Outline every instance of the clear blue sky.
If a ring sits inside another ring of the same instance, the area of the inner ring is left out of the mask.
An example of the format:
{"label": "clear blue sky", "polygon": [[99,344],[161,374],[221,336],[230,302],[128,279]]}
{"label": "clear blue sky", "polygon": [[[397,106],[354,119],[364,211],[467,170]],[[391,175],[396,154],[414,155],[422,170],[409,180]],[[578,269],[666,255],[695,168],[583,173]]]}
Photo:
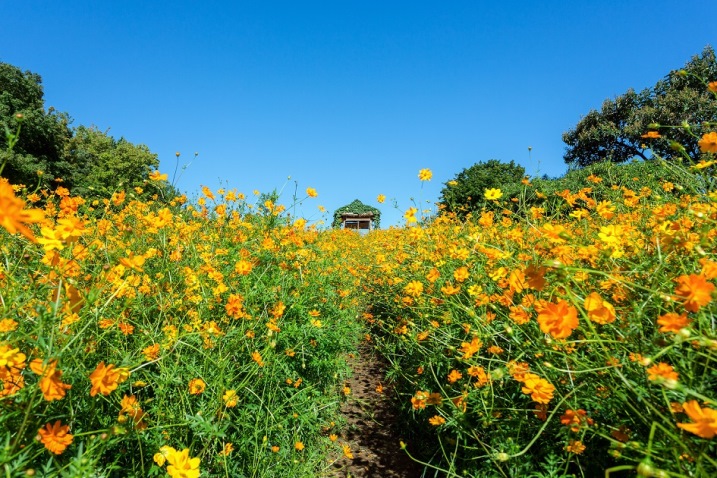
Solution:
{"label": "clear blue sky", "polygon": [[[402,223],[402,213],[414,200],[435,203],[443,184],[471,164],[493,158],[521,163],[529,174],[561,175],[565,170],[561,134],[608,97],[649,86],[717,40],[717,1],[482,1],[189,1],[155,2],[150,1],[0,0],[0,60],[42,75],[46,104],[71,114],[75,125],[94,125],[114,136],[145,144],[160,157],[162,171],[173,174],[176,150],[182,153],[180,167],[198,154],[177,185],[192,197],[202,186],[235,188],[246,193],[285,188],[281,202],[290,203],[296,180],[301,194],[308,186],[316,188],[320,197],[304,202],[303,215],[319,220],[318,204],[332,211],[356,198],[383,210],[383,225]],[[422,167],[433,170],[433,180],[422,185],[416,176]],[[376,195],[384,194],[390,199],[379,207]],[[390,205],[394,197],[400,210]]]}

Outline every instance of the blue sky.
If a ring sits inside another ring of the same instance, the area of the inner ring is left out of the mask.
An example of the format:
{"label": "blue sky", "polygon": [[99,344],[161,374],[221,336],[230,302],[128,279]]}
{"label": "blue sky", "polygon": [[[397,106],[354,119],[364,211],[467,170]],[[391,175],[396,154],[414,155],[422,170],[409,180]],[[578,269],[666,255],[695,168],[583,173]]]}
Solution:
{"label": "blue sky", "polygon": [[[528,174],[558,176],[565,172],[561,135],[589,111],[631,87],[645,89],[717,40],[717,2],[711,1],[472,1],[235,1],[113,2],[83,1],[1,0],[0,60],[42,75],[46,104],[71,114],[75,125],[94,125],[114,136],[145,144],[160,157],[162,171],[172,175],[178,150],[180,168],[199,155],[184,171],[177,187],[195,197],[201,186],[237,188],[241,192],[283,190],[282,203],[291,204],[294,189],[316,188],[319,197],[305,201],[299,210],[309,219],[320,220],[319,204],[330,212],[357,198],[382,210],[382,225],[402,224],[402,214],[414,201],[428,207],[437,200],[443,184],[474,163],[495,158],[524,165]],[[424,167],[434,172],[432,181],[421,184],[416,175]],[[378,193],[390,198],[382,205],[375,203]]]}

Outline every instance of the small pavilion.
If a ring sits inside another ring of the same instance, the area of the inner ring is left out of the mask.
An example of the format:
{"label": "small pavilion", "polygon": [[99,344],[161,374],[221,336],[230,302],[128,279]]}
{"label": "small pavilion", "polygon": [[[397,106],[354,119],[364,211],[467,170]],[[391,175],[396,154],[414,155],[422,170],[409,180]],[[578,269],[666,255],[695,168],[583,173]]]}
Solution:
{"label": "small pavilion", "polygon": [[338,209],[334,213],[334,218],[333,227],[354,230],[361,234],[365,234],[374,229],[379,228],[380,216],[380,211],[373,207],[364,204],[357,199],[351,203]]}

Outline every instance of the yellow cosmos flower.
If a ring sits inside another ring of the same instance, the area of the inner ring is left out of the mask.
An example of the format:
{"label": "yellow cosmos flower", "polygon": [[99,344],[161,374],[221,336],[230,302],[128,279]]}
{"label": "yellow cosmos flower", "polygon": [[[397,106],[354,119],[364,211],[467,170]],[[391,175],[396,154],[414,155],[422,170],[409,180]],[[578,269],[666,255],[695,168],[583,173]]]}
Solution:
{"label": "yellow cosmos flower", "polygon": [[404,219],[405,217],[407,223],[412,223],[417,222],[416,215],[417,211],[418,212],[417,208],[411,207],[404,214]]}
{"label": "yellow cosmos flower", "polygon": [[431,180],[432,176],[432,171],[429,169],[425,168],[420,170],[418,176],[420,181],[427,181]]}
{"label": "yellow cosmos flower", "polygon": [[234,390],[227,390],[224,394],[222,398],[224,402],[226,407],[231,408],[235,407],[238,403],[238,396],[236,391]]}
{"label": "yellow cosmos flower", "polygon": [[202,379],[198,378],[195,378],[189,381],[189,393],[193,395],[198,395],[204,392],[206,387],[206,383]]}
{"label": "yellow cosmos flower", "polygon": [[306,189],[306,192],[308,196],[313,198],[318,196],[318,195],[317,191],[313,188],[310,187]]}
{"label": "yellow cosmos flower", "polygon": [[496,188],[489,188],[484,191],[484,195],[485,199],[490,200],[496,200],[500,199],[503,195],[502,191],[500,189]]}
{"label": "yellow cosmos flower", "polygon": [[164,181],[168,180],[168,174],[162,174],[157,170],[153,171],[149,174],[149,179],[153,181]]}
{"label": "yellow cosmos flower", "polygon": [[167,468],[167,473],[173,478],[198,478],[200,475],[199,464],[200,466],[200,458],[189,458],[189,449],[185,449],[180,452],[178,451],[168,454],[167,460],[170,464]]}

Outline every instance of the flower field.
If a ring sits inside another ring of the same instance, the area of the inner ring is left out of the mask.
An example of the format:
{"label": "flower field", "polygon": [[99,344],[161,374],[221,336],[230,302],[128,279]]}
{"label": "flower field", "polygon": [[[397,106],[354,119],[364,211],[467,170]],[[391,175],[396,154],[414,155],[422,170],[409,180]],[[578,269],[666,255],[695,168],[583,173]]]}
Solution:
{"label": "flower field", "polygon": [[[0,468],[5,476],[211,476],[252,477],[323,476],[335,457],[352,453],[342,438],[341,402],[349,395],[347,358],[362,341],[374,347],[390,362],[385,378],[405,419],[407,443],[395,443],[426,466],[426,476],[657,476],[715,476],[717,472],[717,344],[715,290],[717,275],[717,196],[713,187],[713,164],[704,163],[649,186],[644,178],[621,179],[592,173],[577,187],[547,195],[526,178],[518,198],[502,198],[500,189],[489,190],[491,206],[465,220],[446,214],[420,220],[414,207],[406,215],[417,226],[374,231],[364,236],[341,230],[320,230],[286,214],[284,207],[269,200],[255,204],[236,191],[204,189],[199,200],[134,200],[132,191],[115,193],[110,201],[86,201],[63,188],[35,192],[0,181]],[[157,172],[147,180],[163,180]]]}

